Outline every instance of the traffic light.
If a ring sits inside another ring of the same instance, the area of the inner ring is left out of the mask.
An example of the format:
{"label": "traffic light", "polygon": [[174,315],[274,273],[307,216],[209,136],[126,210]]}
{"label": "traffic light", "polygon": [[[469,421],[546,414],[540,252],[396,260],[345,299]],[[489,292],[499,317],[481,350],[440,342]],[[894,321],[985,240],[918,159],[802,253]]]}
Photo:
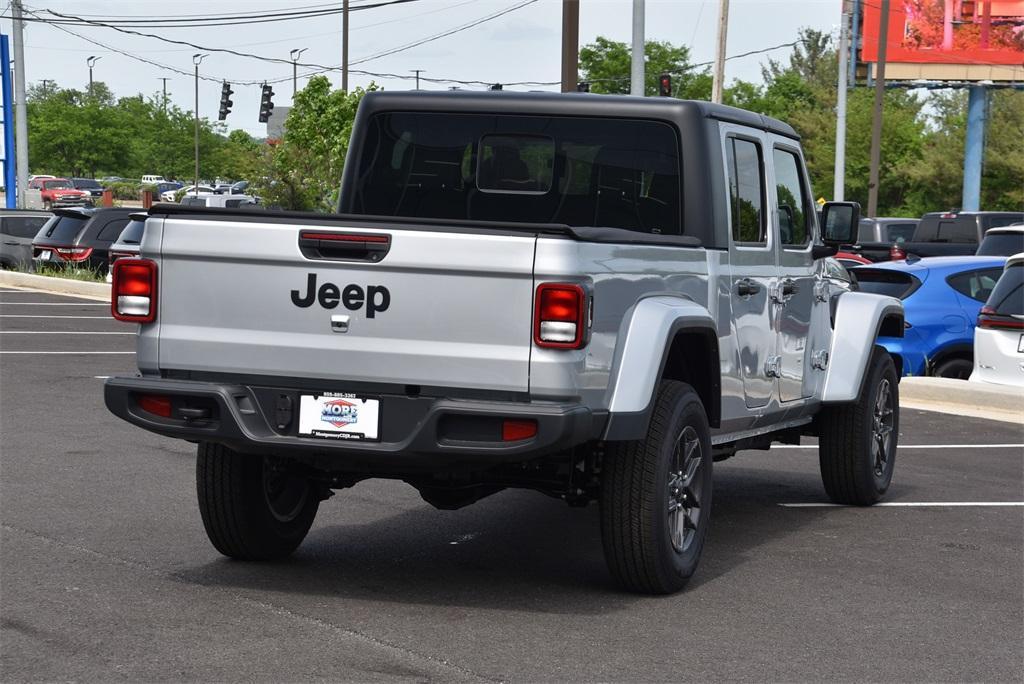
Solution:
{"label": "traffic light", "polygon": [[233,102],[230,98],[234,91],[231,88],[229,83],[225,81],[222,86],[222,93],[218,119],[222,121],[225,120],[233,105]]}
{"label": "traffic light", "polygon": [[671,75],[667,73],[662,73],[659,77],[659,95],[662,96],[671,97],[672,93],[671,82]]}
{"label": "traffic light", "polygon": [[270,85],[264,84],[262,87],[262,94],[259,115],[259,122],[264,123],[268,121],[274,108],[274,105],[272,99],[274,92]]}
{"label": "traffic light", "polygon": [[503,84],[499,83],[496,83],[491,85],[488,89],[492,91],[499,91],[503,90]]}

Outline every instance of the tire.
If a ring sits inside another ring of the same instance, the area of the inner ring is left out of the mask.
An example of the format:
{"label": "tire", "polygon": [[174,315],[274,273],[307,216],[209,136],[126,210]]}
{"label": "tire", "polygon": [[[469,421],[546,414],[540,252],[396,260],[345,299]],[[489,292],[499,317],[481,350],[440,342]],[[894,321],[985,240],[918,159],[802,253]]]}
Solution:
{"label": "tire", "polygon": [[298,547],[305,537],[316,515],[320,499],[315,488],[306,478],[274,469],[270,460],[259,456],[241,454],[220,445],[203,442],[197,448],[197,490],[199,507],[206,532],[213,546],[223,555],[242,560],[268,560],[286,557]]}
{"label": "tire", "polygon": [[822,478],[826,492],[832,501],[839,504],[867,506],[879,501],[890,485],[894,471],[899,429],[899,386],[894,362],[882,347],[876,346],[870,359],[861,393],[856,401],[824,408],[819,419],[819,458]]}
{"label": "tire", "polygon": [[962,358],[954,358],[944,361],[937,365],[934,372],[934,376],[939,377],[968,380],[973,370],[973,361]]}
{"label": "tire", "polygon": [[693,388],[682,382],[665,380],[659,386],[647,435],[644,439],[632,442],[614,442],[606,444],[600,499],[602,537],[606,561],[613,577],[620,586],[631,591],[652,594],[668,594],[682,589],[696,570],[710,523],[712,488],[712,458],[708,420],[702,403]]}

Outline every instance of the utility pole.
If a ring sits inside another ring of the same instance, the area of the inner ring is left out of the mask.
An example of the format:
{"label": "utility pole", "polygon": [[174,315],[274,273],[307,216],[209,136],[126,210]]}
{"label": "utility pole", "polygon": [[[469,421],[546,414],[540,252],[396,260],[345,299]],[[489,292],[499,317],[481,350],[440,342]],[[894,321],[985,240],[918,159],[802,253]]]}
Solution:
{"label": "utility pole", "polygon": [[712,95],[711,101],[715,103],[722,103],[724,83],[727,35],[729,8],[729,0],[719,0],[718,32],[715,61],[714,60]]}
{"label": "utility pole", "polygon": [[167,81],[172,79],[165,77],[161,77],[157,80],[161,80],[163,83],[163,112],[166,117],[167,111]]}
{"label": "utility pole", "polygon": [[47,84],[53,83],[57,83],[51,79],[41,79],[41,85],[44,97],[47,97],[49,94],[49,85]]}
{"label": "utility pole", "polygon": [[875,79],[874,108],[870,154],[869,181],[868,188],[869,190],[867,216],[873,218],[877,217],[881,135],[882,131],[883,109],[885,86],[885,66],[886,62],[890,0],[882,0],[878,44],[878,60],[875,71]]}
{"label": "utility pole", "polygon": [[195,170],[193,191],[195,195],[198,195],[200,162],[199,153],[199,117],[198,113],[199,101],[199,66],[206,54],[198,53],[192,56],[195,67],[195,98],[194,121],[195,138],[194,142],[195,146]]}
{"label": "utility pole", "polygon": [[343,0],[343,35],[342,58],[342,91],[348,93],[349,52],[349,0]]}
{"label": "utility pole", "polygon": [[409,70],[415,73],[416,85],[415,89],[418,90],[420,89],[420,73],[426,70],[419,69]]}
{"label": "utility pole", "polygon": [[87,58],[87,64],[89,71],[89,94],[91,98],[93,91],[93,68],[95,64],[101,57],[99,56],[91,56]]}
{"label": "utility pole", "polygon": [[579,0],[562,0],[562,47],[561,70],[561,92],[575,92],[579,78],[578,67],[579,21]]}
{"label": "utility pole", "polygon": [[644,97],[645,91],[645,0],[633,0],[632,25],[631,75],[630,82],[630,95]]}
{"label": "utility pole", "polygon": [[[17,187],[17,206],[25,209],[25,192],[28,182],[28,145],[24,46],[24,22],[22,18],[22,9],[21,0],[13,0],[12,6],[13,29],[12,34],[14,50],[15,74],[15,116]],[[7,187],[7,193],[12,190]]]}
{"label": "utility pole", "polygon": [[294,49],[290,51],[290,57],[293,64],[293,100],[295,95],[297,92],[297,64],[301,54],[309,48],[303,48],[301,49]]}
{"label": "utility pole", "polygon": [[840,39],[838,53],[839,60],[837,94],[837,114],[835,147],[833,201],[843,201],[845,186],[845,152],[846,130],[847,90],[847,72],[849,27],[850,13],[850,0],[844,0],[843,7],[844,11],[841,16]]}

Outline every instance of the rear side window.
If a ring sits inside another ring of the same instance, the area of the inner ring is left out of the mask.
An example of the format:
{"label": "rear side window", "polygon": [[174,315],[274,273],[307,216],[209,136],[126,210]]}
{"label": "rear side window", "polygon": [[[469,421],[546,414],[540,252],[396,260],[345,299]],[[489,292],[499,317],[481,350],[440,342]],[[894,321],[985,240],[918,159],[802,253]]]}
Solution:
{"label": "rear side window", "polygon": [[111,242],[115,241],[124,229],[129,221],[126,217],[122,219],[115,219],[107,223],[100,231],[95,239],[100,242]]}
{"label": "rear side window", "polygon": [[35,237],[39,231],[46,223],[50,219],[43,217],[9,216],[11,217],[4,217],[0,225],[3,233],[14,237],[31,239]]}
{"label": "rear side window", "polygon": [[116,241],[120,243],[131,244],[136,245],[140,244],[143,236],[145,223],[144,221],[132,220],[127,225],[118,237]]}
{"label": "rear side window", "polygon": [[886,240],[890,242],[905,241],[910,241],[914,234],[916,227],[916,223],[895,223],[886,225]]}
{"label": "rear side window", "polygon": [[352,206],[353,213],[478,221],[545,223],[620,228],[644,233],[681,235],[681,215],[679,142],[674,128],[664,123],[642,120],[469,114],[392,112],[375,115],[367,125]]}
{"label": "rear side window", "polygon": [[986,303],[987,307],[994,309],[995,313],[1001,315],[1024,315],[1024,263],[1016,263],[1006,268],[997,283]]}
{"label": "rear side window", "polygon": [[734,242],[746,244],[766,244],[767,233],[764,206],[763,160],[760,145],[752,141],[736,138],[729,138],[726,145],[730,197],[731,229]]}
{"label": "rear side window", "polygon": [[985,231],[989,230],[990,228],[1008,226],[1019,222],[1024,221],[1024,214],[1008,214],[1010,215],[994,216],[982,216],[982,224]]}
{"label": "rear side window", "polygon": [[866,242],[874,242],[875,240],[874,221],[862,219],[859,224],[858,230],[857,241],[861,243]]}
{"label": "rear side window", "polygon": [[993,268],[957,274],[947,277],[947,283],[955,290],[961,294],[974,300],[984,303],[993,291],[1002,273],[1002,268]]}
{"label": "rear side window", "polygon": [[1020,232],[1010,233],[990,233],[985,236],[976,254],[979,256],[1011,256],[1018,253],[1024,252],[1024,228]]}
{"label": "rear side window", "polygon": [[878,269],[862,267],[856,269],[855,273],[862,292],[884,295],[906,300],[921,284],[921,280],[907,273],[885,269]]}
{"label": "rear side window", "polygon": [[84,218],[77,218],[66,216],[59,216],[49,226],[43,237],[66,244],[73,244],[88,221]]}
{"label": "rear side window", "polygon": [[802,247],[808,244],[811,232],[811,211],[800,168],[799,158],[792,152],[775,148],[773,155],[776,183],[777,210],[781,244],[785,246]]}

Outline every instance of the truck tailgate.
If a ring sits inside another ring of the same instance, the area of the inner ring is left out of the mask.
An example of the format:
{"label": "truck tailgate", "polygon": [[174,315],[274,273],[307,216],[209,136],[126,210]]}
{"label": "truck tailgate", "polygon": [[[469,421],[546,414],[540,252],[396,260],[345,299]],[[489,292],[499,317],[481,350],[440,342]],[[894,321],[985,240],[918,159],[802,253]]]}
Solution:
{"label": "truck tailgate", "polygon": [[[524,392],[529,389],[535,236],[392,228],[387,224],[299,224],[280,219],[213,219],[171,215],[161,222],[159,253],[159,368],[337,380],[344,391],[344,381],[469,388]],[[309,236],[347,236],[357,244],[366,234],[379,241],[388,238],[387,253],[379,260],[338,260],[337,253],[309,250]],[[300,250],[300,232],[308,236]]]}

